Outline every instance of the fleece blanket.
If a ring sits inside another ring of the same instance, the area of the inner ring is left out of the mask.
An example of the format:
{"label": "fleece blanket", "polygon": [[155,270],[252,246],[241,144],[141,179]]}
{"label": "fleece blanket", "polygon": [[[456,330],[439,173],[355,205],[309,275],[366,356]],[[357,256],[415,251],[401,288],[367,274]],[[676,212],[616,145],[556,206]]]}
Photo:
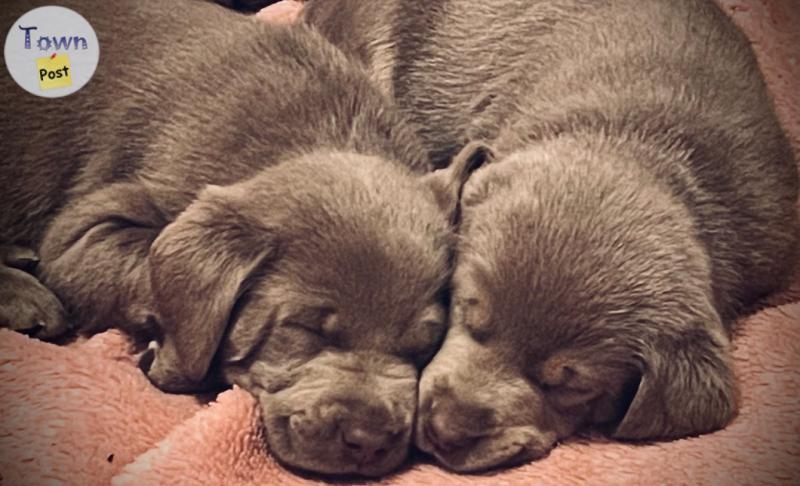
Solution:
{"label": "fleece blanket", "polygon": [[[320,478],[298,475],[279,466],[266,449],[257,402],[246,392],[235,387],[216,396],[169,395],[154,389],[138,369],[130,341],[114,330],[60,348],[8,331],[0,331],[0,485],[74,484],[79,485],[219,484],[232,485],[325,483]],[[735,368],[742,392],[741,413],[733,423],[721,431],[699,437],[652,444],[622,444],[595,437],[574,438],[558,446],[547,458],[524,466],[482,475],[457,475],[446,472],[425,458],[413,458],[403,470],[378,482],[385,484],[433,485],[438,484],[800,484],[800,277],[792,291],[772,300],[770,306],[740,321],[734,344]],[[777,111],[800,152],[800,5],[794,0],[719,0],[751,38],[776,101]],[[271,21],[288,22],[296,17],[296,3],[284,1],[259,15]]]}

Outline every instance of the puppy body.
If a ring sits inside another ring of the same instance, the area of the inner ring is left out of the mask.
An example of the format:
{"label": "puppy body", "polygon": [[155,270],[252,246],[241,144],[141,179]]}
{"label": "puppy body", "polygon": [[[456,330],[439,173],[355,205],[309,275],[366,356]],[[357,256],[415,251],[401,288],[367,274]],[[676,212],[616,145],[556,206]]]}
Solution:
{"label": "puppy body", "polygon": [[599,3],[591,1],[496,0],[488,2],[473,0],[454,0],[362,2],[358,0],[309,1],[304,8],[303,18],[344,51],[367,66],[385,94],[395,100],[399,108],[419,125],[420,135],[437,166],[444,166],[470,139],[491,140],[517,110],[518,102],[529,93],[537,79],[559,58],[566,59],[559,51],[563,40],[554,32],[578,21],[580,17]]}
{"label": "puppy body", "polygon": [[440,164],[471,139],[489,141],[498,160],[475,173],[463,190],[461,242],[455,274],[451,328],[442,348],[422,376],[417,443],[453,469],[471,471],[545,455],[556,440],[587,424],[608,424],[615,437],[634,439],[670,438],[706,432],[726,425],[736,412],[736,387],[728,361],[729,333],[734,319],[762,296],[785,286],[796,263],[798,177],[791,148],[777,121],[752,52],[745,38],[710,1],[493,1],[443,0],[435,2],[399,2],[403,14],[393,19],[396,58],[392,68],[392,92],[401,108],[423,125],[421,135]]}
{"label": "puppy body", "polygon": [[[91,83],[73,96],[47,100],[24,95],[5,72],[2,78],[4,111],[2,173],[9,191],[3,206],[13,209],[0,214],[3,241],[37,246],[54,212],[69,200],[134,176],[160,186],[153,196],[162,199],[158,207],[170,219],[184,209],[200,189],[211,183],[220,185],[242,180],[290,155],[321,147],[352,150],[397,161],[419,173],[428,170],[428,161],[409,125],[377,97],[361,73],[346,62],[339,52],[305,30],[271,28],[206,4],[166,6],[156,2],[124,2],[111,6],[97,6],[75,1],[63,5],[81,11],[100,35],[101,63]],[[10,26],[17,16],[46,2],[12,2],[3,13],[3,24]],[[335,101],[325,106],[296,107],[292,101],[305,95]],[[167,144],[177,152],[148,158],[148,154]],[[220,31],[218,24],[235,24],[236,33]],[[230,159],[207,161],[209,153],[219,159],[218,152]],[[229,132],[235,126],[238,139],[230,140]],[[311,66],[297,66],[298,60],[306,58]],[[395,128],[380,132],[381,124]],[[136,23],[148,21],[145,31]]]}
{"label": "puppy body", "polygon": [[[439,294],[449,275],[451,216],[465,172],[450,169],[428,174],[427,155],[409,123],[392,108],[363,71],[308,27],[273,28],[204,2],[94,1],[61,2],[85,16],[98,34],[102,58],[92,81],[79,92],[61,99],[42,99],[23,93],[4,72],[0,86],[4,115],[0,123],[0,185],[6,189],[0,212],[0,242],[4,245],[2,324],[37,327],[42,338],[59,335],[67,324],[54,293],[86,333],[114,326],[133,332],[156,333],[161,343],[152,362],[143,364],[154,384],[171,391],[195,390],[215,369],[230,383],[239,383],[260,398],[272,451],[288,464],[320,472],[380,474],[401,463],[407,452],[416,397],[417,369],[431,356],[445,329]],[[4,6],[2,28],[39,3],[25,1]],[[32,247],[41,255],[35,279],[24,268],[20,247]]]}

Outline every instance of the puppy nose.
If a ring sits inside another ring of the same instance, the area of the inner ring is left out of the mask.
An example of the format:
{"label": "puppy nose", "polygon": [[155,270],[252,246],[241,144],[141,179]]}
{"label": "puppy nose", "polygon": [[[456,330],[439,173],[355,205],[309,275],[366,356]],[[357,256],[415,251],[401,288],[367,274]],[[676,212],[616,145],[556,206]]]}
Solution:
{"label": "puppy nose", "polygon": [[439,449],[447,452],[468,447],[486,434],[485,433],[491,426],[491,411],[482,407],[470,404],[450,404],[445,407],[434,407],[424,426],[424,431],[427,439]]}
{"label": "puppy nose", "polygon": [[348,455],[360,464],[371,463],[380,460],[386,453],[389,448],[392,434],[379,428],[369,427],[362,424],[352,423],[346,423],[341,425],[341,440]]}

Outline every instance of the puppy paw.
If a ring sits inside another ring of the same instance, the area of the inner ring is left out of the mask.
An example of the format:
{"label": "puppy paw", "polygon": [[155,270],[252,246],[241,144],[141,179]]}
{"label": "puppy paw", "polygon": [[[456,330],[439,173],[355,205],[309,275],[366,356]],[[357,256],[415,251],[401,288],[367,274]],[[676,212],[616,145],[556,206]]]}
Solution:
{"label": "puppy paw", "polygon": [[[68,331],[69,327],[62,304],[56,296],[32,275],[19,268],[14,268],[0,263],[0,327],[7,328],[30,335],[37,338],[47,340],[62,336]],[[21,257],[10,263],[23,267],[35,265],[35,257],[28,255],[32,258]]]}
{"label": "puppy paw", "polygon": [[226,385],[220,376],[212,373],[197,383],[187,379],[178,365],[177,357],[169,345],[164,346],[160,345],[155,341],[151,341],[145,351],[139,357],[139,367],[153,385],[164,392],[173,393],[199,393],[213,391],[217,391]]}
{"label": "puppy paw", "polygon": [[147,349],[142,355],[139,362],[139,367],[145,374],[151,383],[162,391],[173,393],[184,393],[193,391],[194,387],[192,383],[185,379],[175,362],[176,358],[174,354],[163,348],[155,341],[151,341],[148,345]]}

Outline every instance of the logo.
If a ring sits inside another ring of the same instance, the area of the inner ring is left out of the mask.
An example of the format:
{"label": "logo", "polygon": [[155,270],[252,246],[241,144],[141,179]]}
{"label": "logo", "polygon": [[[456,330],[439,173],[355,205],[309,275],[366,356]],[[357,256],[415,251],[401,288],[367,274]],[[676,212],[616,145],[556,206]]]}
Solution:
{"label": "logo", "polygon": [[6,66],[12,78],[25,90],[38,96],[51,98],[67,96],[81,89],[92,78],[99,60],[99,46],[96,34],[87,20],[75,11],[60,6],[47,6],[31,10],[18,19],[11,27],[6,38],[4,53]]}

